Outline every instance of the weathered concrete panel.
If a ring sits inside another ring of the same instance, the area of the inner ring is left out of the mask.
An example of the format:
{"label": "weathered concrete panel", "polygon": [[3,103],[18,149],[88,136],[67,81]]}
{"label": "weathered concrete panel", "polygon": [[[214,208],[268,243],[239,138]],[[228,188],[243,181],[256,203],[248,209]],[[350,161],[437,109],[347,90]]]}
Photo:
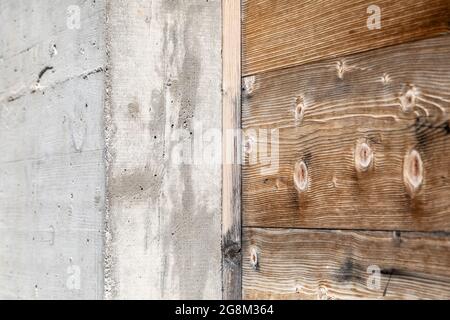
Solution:
{"label": "weathered concrete panel", "polygon": [[[2,26],[0,30],[0,231],[0,298],[55,299],[78,299],[99,298],[103,297],[102,237],[105,187],[103,121],[103,104],[105,56],[104,31],[105,3],[101,1],[61,0],[23,1],[9,0],[0,2]],[[68,11],[72,5],[80,11],[80,27],[68,25]]]}
{"label": "weathered concrete panel", "polygon": [[221,263],[220,244],[221,202],[221,164],[202,161],[192,164],[189,156],[182,165],[177,156],[179,149],[194,148],[201,137],[199,127],[213,135],[218,132],[219,139],[209,143],[210,152],[221,160],[220,132],[221,121],[221,1],[172,1],[160,0],[154,1],[111,1],[108,5],[108,35],[110,67],[108,89],[108,111],[106,115],[108,162],[107,185],[108,200],[106,258],[105,265],[106,297],[114,298],[221,298]]}
{"label": "weathered concrete panel", "polygon": [[[221,298],[220,222],[221,218],[221,165],[216,160],[221,160],[221,22],[220,1],[93,1],[70,0],[33,2],[8,0],[0,3],[0,15],[5,26],[0,33],[0,220],[0,298],[102,298],[105,294],[107,298]],[[80,12],[80,27],[71,26],[74,13],[71,8]],[[191,148],[197,151],[195,159],[185,153]],[[180,149],[184,152],[184,162],[180,163]],[[214,156],[201,159],[204,152]],[[105,176],[105,153],[108,173]]]}

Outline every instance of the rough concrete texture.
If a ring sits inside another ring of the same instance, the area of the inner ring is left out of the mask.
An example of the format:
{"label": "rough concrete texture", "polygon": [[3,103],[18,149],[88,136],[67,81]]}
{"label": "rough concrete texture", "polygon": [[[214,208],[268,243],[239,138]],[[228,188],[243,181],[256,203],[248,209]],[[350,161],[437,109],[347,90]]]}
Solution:
{"label": "rough concrete texture", "polygon": [[[108,199],[105,267],[106,298],[175,298],[208,299],[221,298],[221,263],[220,246],[221,196],[221,164],[199,162],[195,165],[177,163],[177,149],[188,149],[201,139],[195,129],[202,125],[204,131],[214,128],[220,133],[221,123],[221,2],[200,0],[183,1],[149,0],[109,1],[107,11],[108,21],[109,69],[108,98],[106,117],[108,161],[107,181]],[[208,146],[220,160],[220,139]]]}
{"label": "rough concrete texture", "polygon": [[[221,117],[221,0],[131,0],[127,1],[87,0],[5,0],[0,2],[1,29],[0,38],[0,298],[81,299],[102,298],[221,298],[220,222],[221,218],[221,165],[210,161],[190,163],[191,157],[181,165],[178,158],[180,148],[186,150],[201,142],[219,160],[221,156],[220,135]],[[80,8],[80,28],[73,28],[73,5]],[[198,136],[200,126],[204,131],[213,128],[219,137]]]}
{"label": "rough concrete texture", "polygon": [[[103,294],[102,239],[105,186],[103,122],[103,104],[105,55],[104,34],[105,1],[59,0],[23,1],[13,0],[0,1],[0,14],[2,25],[0,32],[0,243],[0,298],[9,299],[80,299],[101,298]],[[80,9],[80,29],[68,27],[68,8],[75,5]]]}

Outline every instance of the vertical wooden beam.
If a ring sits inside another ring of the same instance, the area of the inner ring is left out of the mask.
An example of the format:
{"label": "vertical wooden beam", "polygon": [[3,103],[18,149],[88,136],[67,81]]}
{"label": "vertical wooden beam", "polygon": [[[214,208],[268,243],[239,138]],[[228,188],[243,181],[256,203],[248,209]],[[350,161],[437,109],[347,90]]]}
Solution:
{"label": "vertical wooden beam", "polygon": [[240,132],[241,120],[241,5],[240,0],[222,0],[223,24],[223,71],[223,96],[222,100],[223,106],[223,136],[223,168],[222,209],[222,281],[223,299],[229,300],[241,299],[242,294],[241,285],[241,160],[241,136]]}

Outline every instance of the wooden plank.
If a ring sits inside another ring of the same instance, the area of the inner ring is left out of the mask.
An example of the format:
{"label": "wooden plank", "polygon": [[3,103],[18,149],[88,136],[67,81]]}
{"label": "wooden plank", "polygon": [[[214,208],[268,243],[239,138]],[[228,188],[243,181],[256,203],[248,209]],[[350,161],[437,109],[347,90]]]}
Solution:
{"label": "wooden plank", "polygon": [[[450,35],[435,38],[376,50],[337,60],[330,60],[262,74],[245,78],[243,98],[243,126],[246,131],[245,144],[252,145],[243,168],[243,226],[389,230],[450,231],[450,125]],[[268,145],[279,148],[279,169],[269,173],[260,171],[268,167],[261,159],[262,148],[261,129],[278,129],[279,141]],[[258,152],[260,157],[257,163],[248,163]],[[259,143],[252,137],[252,130],[259,135]]]}
{"label": "wooden plank", "polygon": [[[354,53],[425,38],[448,32],[450,17],[450,5],[448,0],[381,0],[374,2],[370,0],[354,0],[350,1],[334,0],[301,1],[295,0],[243,0],[243,74],[249,75],[267,71]],[[380,29],[369,29],[367,21],[371,27],[376,26],[375,13],[373,5],[377,5],[381,12]]]}
{"label": "wooden plank", "polygon": [[450,234],[428,234],[411,232],[401,233],[360,231],[333,231],[244,228],[243,245],[243,299],[420,299],[450,299]]}
{"label": "wooden plank", "polygon": [[241,120],[241,68],[240,17],[241,11],[240,0],[222,0],[223,20],[223,103],[223,137],[222,210],[222,253],[223,257],[222,282],[224,299],[241,299],[241,164],[241,136],[239,131]]}

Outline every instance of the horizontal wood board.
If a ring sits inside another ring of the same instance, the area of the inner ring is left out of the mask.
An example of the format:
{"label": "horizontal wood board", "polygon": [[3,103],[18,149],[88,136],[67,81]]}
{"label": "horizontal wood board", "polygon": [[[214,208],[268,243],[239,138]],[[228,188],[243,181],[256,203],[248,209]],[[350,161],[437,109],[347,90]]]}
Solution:
{"label": "horizontal wood board", "polygon": [[243,235],[243,299],[412,299],[450,299],[450,243],[448,234],[428,234],[412,232],[398,233],[377,231],[373,232],[300,230],[245,228]]}
{"label": "horizontal wood board", "polygon": [[[248,161],[243,165],[242,178],[243,226],[349,229],[432,231],[450,231],[450,127],[449,123],[450,101],[450,36],[441,36],[425,40],[384,48],[340,58],[250,76],[243,79],[242,124],[247,133],[244,137]],[[264,132],[260,129],[278,130],[279,140],[268,145],[269,149],[279,149],[279,164],[272,162],[272,173],[261,158]],[[306,189],[299,191],[294,182],[294,172],[302,162],[307,170]],[[357,161],[361,146],[365,146],[372,158],[366,170],[358,170]],[[412,174],[422,174],[421,179],[409,180],[419,185],[412,193],[405,180],[405,166],[412,164]],[[257,163],[248,163],[258,152],[260,156]]]}
{"label": "horizontal wood board", "polygon": [[[446,0],[381,0],[374,2],[370,0],[354,0],[350,1],[330,0],[301,1],[295,0],[244,0],[242,32],[243,44],[243,75],[250,75],[262,72],[355,53],[430,37],[448,32],[450,17],[450,2]],[[377,5],[380,11],[379,29],[373,28],[378,26],[373,5]]]}

